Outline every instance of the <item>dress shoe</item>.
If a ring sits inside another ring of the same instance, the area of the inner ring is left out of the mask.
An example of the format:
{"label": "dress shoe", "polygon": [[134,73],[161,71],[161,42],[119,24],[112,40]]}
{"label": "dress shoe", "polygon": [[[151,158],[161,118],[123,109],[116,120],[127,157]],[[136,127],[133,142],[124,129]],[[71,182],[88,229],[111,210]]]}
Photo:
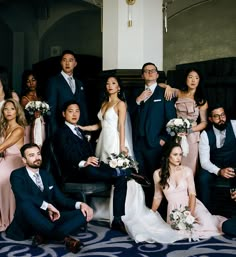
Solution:
{"label": "dress shoe", "polygon": [[68,236],[69,237],[65,237],[64,241],[65,243],[65,247],[66,245],[67,250],[73,253],[78,253],[84,246],[84,245],[81,241]]}
{"label": "dress shoe", "polygon": [[112,224],[111,225],[111,229],[119,231],[122,233],[127,234],[127,232],[124,224],[122,220],[116,221],[113,220]]}
{"label": "dress shoe", "polygon": [[137,173],[132,172],[130,176],[130,178],[134,179],[136,182],[144,187],[149,187],[151,186],[151,182],[149,181],[147,177],[140,175]]}
{"label": "dress shoe", "polygon": [[37,247],[39,245],[43,244],[47,242],[47,240],[40,235],[39,234],[35,234],[37,235],[33,236],[32,241],[32,247]]}

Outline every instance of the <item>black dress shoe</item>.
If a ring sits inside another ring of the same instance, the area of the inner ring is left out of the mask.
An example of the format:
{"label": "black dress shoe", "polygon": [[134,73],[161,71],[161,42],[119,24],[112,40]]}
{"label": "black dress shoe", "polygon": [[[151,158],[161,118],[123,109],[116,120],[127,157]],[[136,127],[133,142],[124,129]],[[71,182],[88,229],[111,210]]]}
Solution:
{"label": "black dress shoe", "polygon": [[84,246],[84,245],[81,241],[68,236],[64,238],[64,240],[66,248],[67,248],[67,250],[73,253],[78,253]]}
{"label": "black dress shoe", "polygon": [[125,228],[125,226],[122,220],[118,221],[114,221],[114,219],[111,225],[111,229],[119,231],[122,233],[127,234],[127,232]]}
{"label": "black dress shoe", "polygon": [[33,236],[32,241],[32,247],[37,247],[39,245],[43,244],[47,242],[47,240],[40,235],[39,234],[35,234],[37,235]]}
{"label": "black dress shoe", "polygon": [[151,182],[144,176],[140,175],[137,173],[132,172],[130,176],[130,178],[134,179],[137,183],[145,187],[149,187],[151,186]]}

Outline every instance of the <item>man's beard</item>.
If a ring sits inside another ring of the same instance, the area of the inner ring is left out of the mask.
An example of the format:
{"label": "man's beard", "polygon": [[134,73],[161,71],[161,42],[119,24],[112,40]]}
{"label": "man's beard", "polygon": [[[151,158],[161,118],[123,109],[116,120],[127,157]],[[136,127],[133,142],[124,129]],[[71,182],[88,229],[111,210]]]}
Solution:
{"label": "man's beard", "polygon": [[222,131],[226,129],[227,123],[225,122],[220,124],[216,123],[218,124],[214,123],[214,127],[219,130]]}
{"label": "man's beard", "polygon": [[37,161],[33,162],[35,163],[29,164],[27,165],[31,168],[39,168],[41,166],[42,162],[43,161],[39,160]]}

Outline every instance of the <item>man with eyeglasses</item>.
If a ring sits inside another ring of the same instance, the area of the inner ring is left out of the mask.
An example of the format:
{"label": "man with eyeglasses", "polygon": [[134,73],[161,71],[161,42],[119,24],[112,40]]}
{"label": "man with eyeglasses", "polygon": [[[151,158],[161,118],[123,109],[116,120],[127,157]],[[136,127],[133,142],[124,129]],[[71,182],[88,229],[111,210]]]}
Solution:
{"label": "man with eyeglasses", "polygon": [[211,185],[215,184],[217,179],[223,178],[226,179],[232,179],[229,181],[230,183],[235,176],[236,162],[236,120],[232,120],[228,121],[224,109],[220,104],[208,110],[209,116],[208,118],[210,122],[208,129],[202,132],[200,138],[199,149],[199,153],[201,168],[199,171],[198,182],[199,190],[198,194],[200,199],[208,209],[211,200],[210,197],[211,189]]}
{"label": "man with eyeglasses", "polygon": [[[154,63],[148,62],[143,65],[142,70],[142,77],[145,83],[144,87],[134,92],[133,103],[130,103],[129,108],[130,113],[133,120],[134,152],[136,158],[139,165],[139,172],[147,177],[153,183],[153,172],[160,167],[160,163],[162,152],[162,148],[168,137],[166,130],[166,123],[171,119],[176,117],[176,112],[173,101],[166,101],[164,97],[165,90],[156,83],[159,76],[158,69]],[[149,188],[144,188],[146,199],[146,203],[148,207],[151,207],[154,190],[154,186]]]}

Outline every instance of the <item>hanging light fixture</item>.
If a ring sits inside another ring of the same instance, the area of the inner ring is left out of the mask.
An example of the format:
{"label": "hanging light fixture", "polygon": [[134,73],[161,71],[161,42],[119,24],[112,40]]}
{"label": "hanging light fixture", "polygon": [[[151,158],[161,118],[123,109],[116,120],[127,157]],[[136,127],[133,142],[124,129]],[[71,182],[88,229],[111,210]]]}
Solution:
{"label": "hanging light fixture", "polygon": [[132,25],[132,5],[134,5],[136,1],[137,0],[126,0],[126,2],[128,5],[128,27],[131,27]]}

